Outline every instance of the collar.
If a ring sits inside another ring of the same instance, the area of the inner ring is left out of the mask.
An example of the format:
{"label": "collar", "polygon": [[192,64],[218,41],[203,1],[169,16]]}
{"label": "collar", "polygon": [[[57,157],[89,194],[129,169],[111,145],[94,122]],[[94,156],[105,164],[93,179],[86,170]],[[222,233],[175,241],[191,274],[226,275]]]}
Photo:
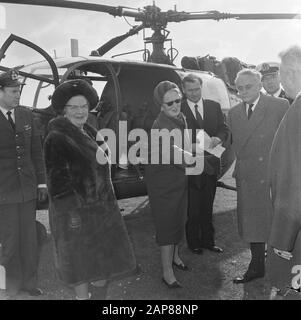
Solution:
{"label": "collar", "polygon": [[195,110],[195,105],[198,105],[198,110],[201,116],[204,117],[204,109],[203,104],[203,100],[202,98],[196,103],[195,103],[187,99],[186,98],[187,102],[187,103],[194,116],[195,117],[196,117]]}
{"label": "collar", "polygon": [[270,96],[279,97],[281,93],[282,89],[281,86],[275,93],[271,94],[270,94],[266,92],[266,94]]}
{"label": "collar", "polygon": [[295,99],[299,98],[301,95],[301,91],[299,91],[298,94],[297,94]]}
{"label": "collar", "polygon": [[197,107],[202,107],[203,105],[203,100],[202,98],[196,103],[195,103],[191,101],[188,99],[187,98],[187,102],[190,108],[194,109],[194,106],[197,105],[199,106]]}
{"label": "collar", "polygon": [[[0,107],[0,111],[5,115],[3,116],[7,117],[7,112],[10,111],[6,109],[1,106]],[[14,116],[14,108],[10,110],[12,114],[10,115]]]}
{"label": "collar", "polygon": [[[254,110],[257,105],[260,98],[260,93],[259,96],[255,99],[257,100],[254,100],[252,104],[253,104],[253,108],[252,106],[253,112]],[[247,108],[250,104],[249,103],[245,103],[246,107],[246,111],[247,110],[249,109]]]}

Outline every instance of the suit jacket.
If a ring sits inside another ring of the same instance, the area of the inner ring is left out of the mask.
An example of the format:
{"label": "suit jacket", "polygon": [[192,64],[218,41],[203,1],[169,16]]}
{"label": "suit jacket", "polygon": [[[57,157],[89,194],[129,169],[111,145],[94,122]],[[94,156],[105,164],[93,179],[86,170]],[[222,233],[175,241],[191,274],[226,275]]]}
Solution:
{"label": "suit jacket", "polygon": [[236,165],[234,171],[234,175],[236,179],[237,191],[237,204],[238,226],[239,232],[241,237],[248,242],[266,242],[267,240],[270,221],[269,216],[270,203],[267,185],[267,172],[269,153],[275,133],[285,113],[289,106],[287,100],[264,95],[260,93],[260,98],[256,107],[250,119],[248,120],[244,103],[240,103],[229,110],[228,119],[229,126],[232,133],[233,146],[236,156]]}
{"label": "suit jacket", "polygon": [[[203,100],[203,128],[201,128],[199,124],[196,120],[190,108],[189,107],[186,99],[182,100],[181,110],[186,118],[188,129],[191,129],[191,139],[192,143],[196,143],[196,132],[200,129],[204,129],[210,137],[214,136],[219,137],[224,144],[227,140],[230,134],[229,128],[225,122],[223,114],[220,106],[217,102],[210,100]],[[197,188],[202,188],[205,184],[205,175],[209,174],[218,176],[220,168],[220,160],[214,156],[205,153],[205,161],[210,166],[204,165],[204,171],[202,175],[196,176],[190,176],[189,181],[190,185]]]}
{"label": "suit jacket", "polygon": [[35,199],[37,195],[37,184],[45,184],[45,176],[41,142],[40,136],[34,121],[32,112],[28,108],[21,106],[15,107],[15,121],[16,131],[14,131],[5,116],[0,111],[0,204],[19,203]]}

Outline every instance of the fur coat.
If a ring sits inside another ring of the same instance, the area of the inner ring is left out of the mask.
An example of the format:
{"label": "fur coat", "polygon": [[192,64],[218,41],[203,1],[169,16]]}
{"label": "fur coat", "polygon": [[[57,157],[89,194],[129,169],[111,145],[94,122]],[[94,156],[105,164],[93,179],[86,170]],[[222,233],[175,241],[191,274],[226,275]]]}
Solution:
{"label": "fur coat", "polygon": [[136,263],[129,237],[115,197],[111,180],[109,164],[101,165],[96,161],[96,152],[100,150],[95,140],[96,131],[86,123],[84,127],[85,134],[64,117],[59,117],[49,122],[49,133],[45,140],[44,147],[47,181],[50,199],[49,216],[51,230],[55,245],[55,263],[59,278],[66,283],[74,285],[99,279],[106,279],[127,274],[136,269]]}

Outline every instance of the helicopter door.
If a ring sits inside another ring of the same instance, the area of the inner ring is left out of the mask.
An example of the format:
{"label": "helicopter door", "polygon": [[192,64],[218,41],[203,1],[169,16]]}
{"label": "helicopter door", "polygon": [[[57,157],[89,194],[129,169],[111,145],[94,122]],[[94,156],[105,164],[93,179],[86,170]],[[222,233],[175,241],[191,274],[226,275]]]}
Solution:
{"label": "helicopter door", "polygon": [[[0,49],[0,63],[5,58],[5,54],[9,47],[15,42],[22,44],[32,49],[40,54],[49,64],[52,73],[51,77],[47,77],[40,75],[36,75],[25,70],[22,71],[23,67],[18,67],[20,75],[24,77],[24,83],[26,80],[26,78],[29,78],[48,83],[53,84],[56,88],[59,84],[59,77],[57,68],[53,60],[49,54],[38,46],[31,42],[25,39],[15,35],[11,34],[4,43]],[[9,68],[0,65],[0,70],[7,71]]]}

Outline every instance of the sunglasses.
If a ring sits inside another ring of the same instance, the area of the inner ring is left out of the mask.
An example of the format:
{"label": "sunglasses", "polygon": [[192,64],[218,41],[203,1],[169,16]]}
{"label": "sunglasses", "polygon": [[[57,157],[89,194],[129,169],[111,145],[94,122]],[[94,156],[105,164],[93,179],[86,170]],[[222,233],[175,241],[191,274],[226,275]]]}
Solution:
{"label": "sunglasses", "polygon": [[181,99],[179,98],[172,101],[166,102],[165,103],[166,105],[170,107],[171,106],[175,103],[177,103],[177,104],[181,102]]}

